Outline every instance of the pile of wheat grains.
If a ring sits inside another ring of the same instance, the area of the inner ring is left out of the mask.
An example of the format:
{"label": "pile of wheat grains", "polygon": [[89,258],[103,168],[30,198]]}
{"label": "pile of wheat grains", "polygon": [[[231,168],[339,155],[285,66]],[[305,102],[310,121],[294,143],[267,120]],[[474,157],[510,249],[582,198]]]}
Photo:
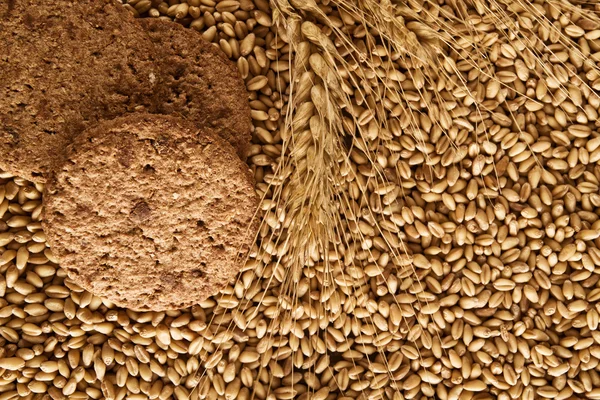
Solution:
{"label": "pile of wheat grains", "polygon": [[[390,24],[390,4],[371,0],[277,3],[277,14],[266,0],[168,0],[129,0],[125,6],[141,17],[170,18],[199,31],[236,61],[249,90],[254,124],[254,141],[249,159],[263,203],[264,224],[245,269],[222,293],[190,309],[168,312],[136,312],[118,308],[74,285],[55,261],[40,224],[42,186],[9,175],[0,175],[0,399],[304,399],[600,399],[600,283],[600,133],[597,125],[600,106],[600,23],[574,7],[546,1],[508,6],[494,1],[408,2],[396,8],[414,43],[437,47],[440,67],[428,70],[385,45],[390,40],[375,27]],[[315,238],[297,239],[311,224],[298,217],[306,206],[324,218],[332,217],[300,200],[321,199],[327,188],[294,197],[294,185],[317,186],[322,159],[341,143],[344,147],[335,178],[336,236],[324,250]],[[375,5],[381,17],[365,23],[359,12]],[[345,136],[339,143],[330,138],[333,134]],[[291,251],[305,245],[304,253]]]}

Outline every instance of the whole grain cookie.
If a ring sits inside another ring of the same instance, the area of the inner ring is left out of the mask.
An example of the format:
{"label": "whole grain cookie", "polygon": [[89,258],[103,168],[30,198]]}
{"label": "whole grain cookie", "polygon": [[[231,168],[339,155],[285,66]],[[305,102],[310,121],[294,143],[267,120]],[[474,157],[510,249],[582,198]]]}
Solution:
{"label": "whole grain cookie", "polygon": [[108,119],[136,110],[152,110],[156,98],[158,67],[154,60],[156,54],[152,42],[127,11],[113,0],[11,0],[0,2],[0,168],[34,181],[43,181],[55,158],[80,131],[102,119]]}
{"label": "whole grain cookie", "polygon": [[254,217],[258,202],[249,169],[237,156],[233,148],[217,135],[201,131],[190,122],[175,117],[145,114],[134,114],[99,124],[79,135],[67,150],[67,159],[48,182],[44,196],[44,226],[48,240],[70,278],[94,294],[105,297],[118,305],[138,310],[162,310],[186,307],[199,302],[223,288],[240,269],[257,229]]}
{"label": "whole grain cookie", "polygon": [[167,93],[159,107],[162,113],[179,115],[205,128],[210,127],[235,148],[239,156],[244,160],[250,143],[252,123],[247,91],[236,67],[219,48],[204,40],[200,33],[169,21],[148,18],[139,20],[154,43],[161,58],[161,81],[165,84]]}

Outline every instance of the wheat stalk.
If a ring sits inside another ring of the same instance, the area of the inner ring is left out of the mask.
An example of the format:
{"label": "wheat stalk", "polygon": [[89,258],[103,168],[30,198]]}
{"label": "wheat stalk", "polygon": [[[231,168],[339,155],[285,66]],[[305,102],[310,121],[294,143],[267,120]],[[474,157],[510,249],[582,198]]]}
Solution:
{"label": "wheat stalk", "polygon": [[[370,240],[357,225],[357,203],[366,209],[375,231],[385,237],[382,222],[376,218],[368,195],[375,189],[394,183],[401,189],[403,180],[410,182],[416,176],[431,183],[434,176],[442,177],[464,153],[452,129],[453,121],[444,106],[446,100],[435,91],[434,98],[428,98],[420,89],[442,87],[450,81],[468,105],[474,106],[477,112],[484,112],[479,105],[483,101],[481,89],[465,79],[454,82],[452,75],[462,77],[455,60],[447,54],[458,54],[458,60],[469,64],[502,89],[508,86],[495,73],[487,57],[485,37],[469,28],[468,18],[473,9],[461,1],[454,2],[456,15],[448,15],[446,10],[439,10],[450,24],[427,12],[419,13],[408,7],[370,0],[332,2],[345,19],[355,21],[366,34],[364,42],[358,44],[345,30],[345,26],[312,1],[279,1],[272,2],[273,20],[279,27],[279,36],[294,54],[290,67],[290,89],[284,125],[281,129],[282,155],[272,180],[274,206],[278,216],[285,215],[285,226],[265,240],[257,258],[267,264],[274,262],[280,287],[277,293],[282,299],[270,326],[268,339],[289,334],[297,323],[294,309],[298,304],[298,280],[304,267],[314,268],[322,286],[317,308],[323,319],[333,321],[340,311],[338,296],[345,289],[335,287],[335,276],[345,273],[338,260],[347,257],[345,265],[352,264],[351,250]],[[440,160],[432,159],[426,149],[432,139],[424,137],[420,127],[420,117],[405,100],[405,87],[387,76],[396,77],[400,68],[405,70],[411,82],[410,88],[419,93],[433,125],[445,136],[450,147]],[[422,152],[425,164],[414,171],[400,163],[390,172],[378,166],[378,152],[395,139],[391,133],[398,130],[397,125],[412,138]],[[385,242],[396,261],[395,266],[400,270],[408,269],[419,281],[412,248],[401,242]],[[495,22],[504,24],[511,37],[517,35],[518,28],[507,16],[507,8],[498,3],[476,2],[475,9],[488,13]],[[536,48],[527,40],[522,42],[525,61],[530,59],[544,72],[550,73],[536,56]],[[362,157],[373,171],[366,179],[351,166],[350,157]],[[373,99],[382,100],[388,96],[399,98],[399,110],[390,110]],[[418,205],[411,198],[404,198],[400,189],[400,196],[392,200],[403,206]],[[483,180],[495,190],[502,190],[498,182]],[[383,56],[396,61],[382,65]],[[414,328],[413,321],[405,321],[407,329]],[[364,81],[375,81],[375,85],[365,86]],[[417,323],[427,326],[427,317]],[[417,297],[417,309],[424,308]],[[501,103],[509,103],[505,96]],[[489,135],[485,129],[479,133]]]}
{"label": "wheat stalk", "polygon": [[[347,160],[354,148],[366,157],[374,170],[374,183],[364,180],[358,189],[365,195],[369,184],[376,187],[389,184],[389,175],[378,169],[376,159],[378,146],[390,140],[379,132],[389,130],[389,113],[376,104],[368,104],[357,113],[353,98],[348,92],[348,82],[339,74],[340,69],[353,69],[357,73],[348,80],[359,95],[366,99],[373,95],[380,100],[390,91],[402,99],[403,89],[391,86],[388,81],[376,73],[378,66],[373,54],[396,57],[403,68],[407,68],[417,90],[425,86],[434,87],[440,79],[451,79],[450,74],[459,72],[454,66],[443,68],[450,58],[443,55],[446,51],[445,46],[463,54],[464,43],[459,40],[471,36],[478,55],[484,55],[485,48],[473,32],[460,32],[449,29],[441,34],[430,26],[436,26],[432,18],[414,18],[413,12],[406,14],[413,18],[408,24],[414,31],[409,30],[399,11],[388,2],[360,1],[333,1],[334,5],[345,13],[345,17],[359,22],[367,32],[367,48],[357,48],[351,37],[315,3],[309,0],[279,1],[273,3],[275,20],[289,26],[301,25],[300,33],[289,34],[287,43],[297,52],[299,48],[294,42],[308,39],[317,52],[308,58],[322,85],[316,84],[314,92],[319,93],[312,101],[320,121],[319,126],[330,129],[320,139],[330,143],[328,155],[333,159]],[[335,211],[327,212],[310,208],[304,220],[309,227],[312,221],[327,221],[325,230],[320,232],[322,241],[327,244],[342,242],[347,248],[366,239],[360,235],[349,238],[341,234],[355,218],[347,196],[348,186],[341,191],[325,190],[317,193],[317,204],[329,206],[336,204],[342,214],[335,218]],[[439,117],[432,121],[445,133],[451,126],[450,117],[443,114],[444,99],[438,97],[425,102],[428,110]],[[417,116],[406,106],[404,127],[424,148],[427,142],[419,133]],[[478,104],[483,102],[482,92],[475,91],[467,81],[457,83],[471,100],[478,113],[483,113]],[[486,64],[482,69],[477,63],[479,58],[466,54],[462,60],[472,63],[491,79],[505,87],[504,83]],[[357,174],[342,161],[339,171],[350,181],[357,179]],[[375,75],[378,92],[360,85],[361,80]],[[390,250],[399,258],[405,257],[409,266],[413,260],[407,247],[402,247],[404,255],[390,245]],[[500,6],[493,7],[502,12],[494,13],[490,7],[484,9],[499,23],[507,19]],[[456,1],[457,15],[467,19],[467,5]],[[335,173],[318,181],[334,186],[338,181]],[[312,176],[315,171],[303,167],[297,169],[298,176]],[[425,151],[424,156],[431,167],[427,173],[441,175],[435,168],[436,162],[428,159]],[[301,205],[307,198],[300,185],[296,187],[301,197],[294,202]],[[454,154],[461,154],[452,137],[447,136]],[[348,152],[344,152],[343,137],[351,139],[352,145]],[[397,73],[397,68],[387,65],[386,72]],[[375,218],[374,227],[381,234],[383,230]],[[336,113],[330,109],[333,103],[343,111]],[[325,258],[324,269],[328,273],[332,268]],[[527,44],[523,47],[541,64]],[[518,26],[507,23],[508,29],[514,33]],[[317,22],[328,29],[321,29],[310,21]],[[497,181],[488,184],[501,190]],[[321,243],[321,251],[330,248]],[[453,162],[451,156],[446,165],[451,166]],[[295,111],[292,107],[287,110],[293,115]],[[324,162],[316,167],[331,165]],[[396,171],[400,177],[405,171]],[[317,107],[319,99],[324,103]],[[459,36],[458,42],[452,36]],[[481,132],[488,136],[486,129]],[[293,139],[294,131],[289,130]],[[310,233],[318,232],[310,228]]]}

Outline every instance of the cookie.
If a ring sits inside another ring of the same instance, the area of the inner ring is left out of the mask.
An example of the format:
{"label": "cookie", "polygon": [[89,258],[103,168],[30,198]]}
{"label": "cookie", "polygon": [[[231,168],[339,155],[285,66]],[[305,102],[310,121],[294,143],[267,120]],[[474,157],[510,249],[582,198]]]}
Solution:
{"label": "cookie", "polygon": [[161,58],[161,80],[166,86],[166,95],[159,106],[161,113],[178,115],[204,128],[210,127],[235,148],[241,159],[245,160],[251,137],[252,123],[247,91],[236,67],[219,48],[204,39],[200,33],[169,21],[148,18],[138,20],[153,41]]}
{"label": "cookie", "polygon": [[218,292],[239,272],[257,230],[255,215],[258,203],[249,169],[237,156],[233,148],[217,135],[201,131],[190,122],[170,116],[134,114],[103,123],[82,133],[68,148],[66,161],[45,186],[43,219],[47,239],[69,276],[82,287],[121,306],[137,310],[162,310],[183,308],[197,303]]}
{"label": "cookie", "polygon": [[44,181],[54,159],[78,133],[102,119],[110,119],[131,111],[152,110],[156,103],[159,76],[153,43],[128,12],[119,4],[112,0],[55,0],[49,1],[12,0],[0,3],[0,168],[33,181]]}

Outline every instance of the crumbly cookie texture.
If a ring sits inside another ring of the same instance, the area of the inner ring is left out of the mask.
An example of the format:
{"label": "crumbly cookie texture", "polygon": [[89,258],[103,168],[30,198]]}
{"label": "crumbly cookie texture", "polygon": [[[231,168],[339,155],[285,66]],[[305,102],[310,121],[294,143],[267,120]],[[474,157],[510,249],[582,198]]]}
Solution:
{"label": "crumbly cookie texture", "polygon": [[240,270],[257,230],[255,214],[259,202],[249,170],[228,143],[210,132],[203,132],[189,122],[170,116],[141,114],[123,117],[104,123],[81,134],[67,150],[67,159],[47,185],[44,197],[44,223],[48,241],[71,278],[87,290],[111,300],[117,305],[137,310],[166,310],[190,306],[219,291]]}
{"label": "crumbly cookie texture", "polygon": [[12,0],[0,4],[0,168],[33,181],[43,182],[57,157],[79,132],[103,119],[111,119],[128,112],[144,110],[153,111],[159,92],[157,55],[152,42],[127,11],[113,0],[54,0],[50,1]]}
{"label": "crumbly cookie texture", "polygon": [[235,64],[230,61],[220,49],[204,39],[200,33],[169,21],[154,19],[143,19],[138,21],[144,27],[161,56],[161,80],[164,84],[166,95],[163,95],[159,108],[162,113],[178,115],[193,122],[204,129],[211,128],[233,146],[242,160],[245,160],[251,138],[252,121],[246,88]]}

